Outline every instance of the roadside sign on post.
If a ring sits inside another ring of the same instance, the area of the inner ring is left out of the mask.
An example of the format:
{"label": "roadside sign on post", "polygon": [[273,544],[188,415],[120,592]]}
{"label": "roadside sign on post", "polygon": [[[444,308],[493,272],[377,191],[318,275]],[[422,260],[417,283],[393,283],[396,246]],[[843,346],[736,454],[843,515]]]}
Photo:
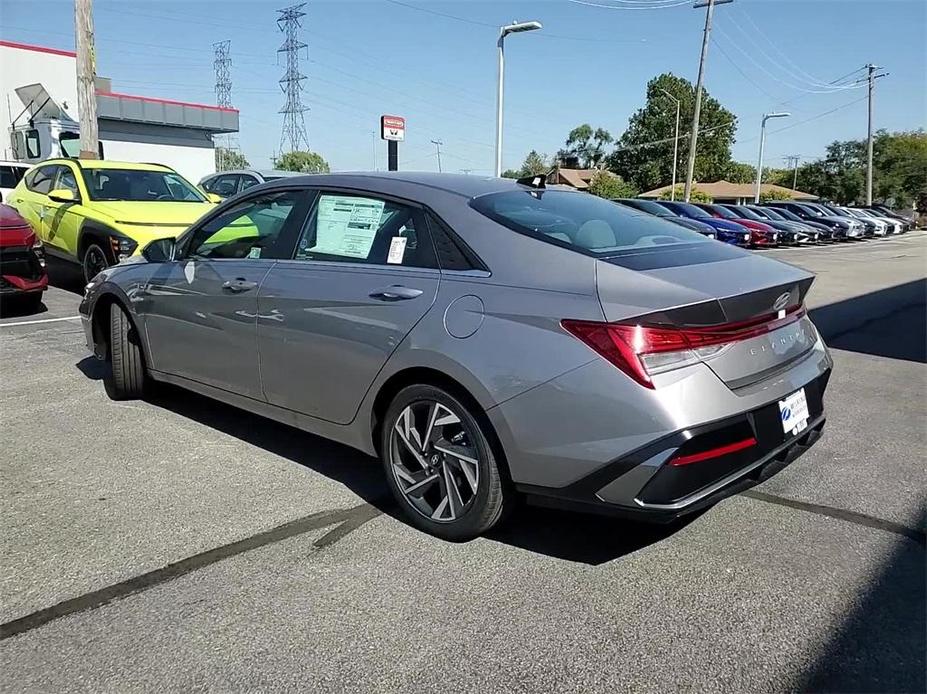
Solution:
{"label": "roadside sign on post", "polygon": [[405,132],[405,120],[403,117],[388,115],[381,115],[381,139],[389,141],[403,141]]}

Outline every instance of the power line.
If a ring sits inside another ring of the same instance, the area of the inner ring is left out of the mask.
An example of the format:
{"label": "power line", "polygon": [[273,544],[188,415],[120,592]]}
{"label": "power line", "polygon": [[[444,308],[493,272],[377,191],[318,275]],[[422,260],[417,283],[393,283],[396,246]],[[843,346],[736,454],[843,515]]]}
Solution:
{"label": "power line", "polygon": [[567,0],[571,3],[605,9],[616,10],[643,10],[664,9],[676,7],[689,4],[689,0],[667,0],[667,2],[660,4],[655,4],[646,3],[638,5],[613,5],[595,2],[590,2],[586,0]]}
{"label": "power line", "polygon": [[278,27],[285,35],[285,41],[278,51],[278,55],[285,52],[286,60],[286,70],[279,82],[286,97],[286,104],[280,111],[284,116],[279,150],[283,152],[284,143],[289,142],[289,151],[299,151],[301,141],[309,150],[309,140],[305,125],[305,112],[310,109],[302,103],[303,82],[307,77],[299,72],[299,52],[305,48],[308,56],[308,45],[299,39],[298,34],[302,24],[301,19],[307,14],[301,10],[307,3],[301,3],[277,11],[279,15],[277,22]]}

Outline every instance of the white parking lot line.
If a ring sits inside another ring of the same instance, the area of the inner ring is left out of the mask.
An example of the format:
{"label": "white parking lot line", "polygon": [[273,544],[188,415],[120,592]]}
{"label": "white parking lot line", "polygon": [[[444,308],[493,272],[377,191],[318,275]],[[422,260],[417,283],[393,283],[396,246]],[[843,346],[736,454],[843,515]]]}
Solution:
{"label": "white parking lot line", "polygon": [[69,317],[64,317],[45,319],[4,323],[0,322],[0,327],[8,327],[28,325],[66,321],[80,320],[80,316],[71,316]]}

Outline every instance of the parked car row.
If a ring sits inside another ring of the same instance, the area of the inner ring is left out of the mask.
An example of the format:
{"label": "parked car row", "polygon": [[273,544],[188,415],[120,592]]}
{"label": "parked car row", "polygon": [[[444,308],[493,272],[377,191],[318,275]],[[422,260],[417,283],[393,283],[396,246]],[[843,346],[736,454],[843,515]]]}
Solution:
{"label": "parked car row", "polygon": [[666,219],[720,241],[751,248],[828,243],[904,233],[913,227],[913,222],[881,206],[866,208],[837,206],[828,204],[788,201],[772,201],[761,204],[689,203],[679,201],[653,200],[622,198],[614,202]]}

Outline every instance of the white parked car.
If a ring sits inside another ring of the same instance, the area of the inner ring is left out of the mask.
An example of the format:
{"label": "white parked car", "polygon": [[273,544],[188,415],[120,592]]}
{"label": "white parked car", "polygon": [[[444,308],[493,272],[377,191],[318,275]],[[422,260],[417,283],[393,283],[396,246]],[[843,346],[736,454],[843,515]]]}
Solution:
{"label": "white parked car", "polygon": [[0,160],[0,202],[5,201],[10,193],[16,186],[32,165],[20,162]]}
{"label": "white parked car", "polygon": [[205,177],[199,181],[199,186],[205,191],[226,198],[231,197],[248,188],[265,182],[287,177],[302,176],[307,174],[297,172],[274,170],[241,169],[218,172]]}

